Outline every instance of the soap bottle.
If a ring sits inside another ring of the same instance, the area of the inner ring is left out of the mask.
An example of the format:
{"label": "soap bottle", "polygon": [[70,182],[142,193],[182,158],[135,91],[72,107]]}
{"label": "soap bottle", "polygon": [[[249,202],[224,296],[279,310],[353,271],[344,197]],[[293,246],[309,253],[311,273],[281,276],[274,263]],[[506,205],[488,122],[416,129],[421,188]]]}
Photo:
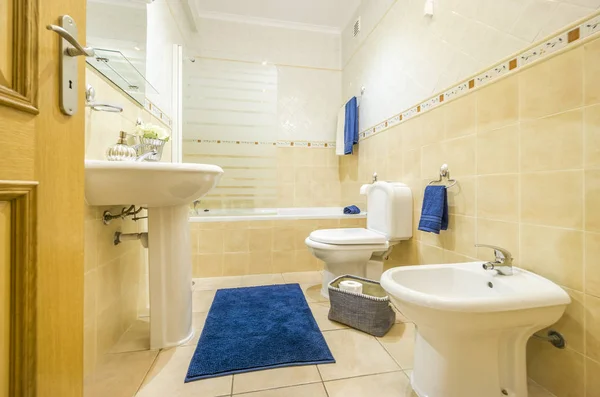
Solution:
{"label": "soap bottle", "polygon": [[118,142],[114,146],[107,148],[106,154],[107,160],[112,161],[136,161],[137,155],[135,149],[127,145],[127,133],[124,131],[120,131],[120,136]]}

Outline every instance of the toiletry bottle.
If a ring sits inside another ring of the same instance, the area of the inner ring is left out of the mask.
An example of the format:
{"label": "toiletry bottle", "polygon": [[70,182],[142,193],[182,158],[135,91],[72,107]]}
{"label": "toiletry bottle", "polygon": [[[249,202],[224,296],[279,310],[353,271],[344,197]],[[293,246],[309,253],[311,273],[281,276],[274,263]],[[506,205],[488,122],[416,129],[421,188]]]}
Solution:
{"label": "toiletry bottle", "polygon": [[127,145],[127,133],[124,131],[120,131],[120,136],[118,142],[113,146],[108,148],[106,154],[107,160],[112,161],[136,161],[137,155],[135,149]]}

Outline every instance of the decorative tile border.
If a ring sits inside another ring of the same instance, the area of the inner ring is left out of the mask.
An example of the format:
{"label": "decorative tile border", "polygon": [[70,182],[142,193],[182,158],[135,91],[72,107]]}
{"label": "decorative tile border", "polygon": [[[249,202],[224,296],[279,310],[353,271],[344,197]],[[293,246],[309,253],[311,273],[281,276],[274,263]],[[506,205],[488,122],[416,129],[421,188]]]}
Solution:
{"label": "decorative tile border", "polygon": [[474,89],[488,84],[507,74],[517,71],[527,65],[540,60],[555,52],[573,44],[578,44],[583,39],[600,32],[600,15],[596,13],[580,24],[571,27],[546,40],[538,43],[509,59],[501,62],[484,72],[460,82],[455,86],[424,101],[409,109],[359,133],[359,141],[370,137],[442,104],[446,101],[465,95]]}
{"label": "decorative tile border", "polygon": [[221,140],[207,140],[185,139],[182,142],[200,144],[226,144],[249,145],[258,146],[256,145],[283,147],[306,148],[313,149],[332,148],[336,148],[335,142],[311,141],[286,141],[282,140],[278,141],[255,141]]}
{"label": "decorative tile border", "polygon": [[144,109],[157,118],[167,126],[172,129],[172,119],[152,102],[147,98],[144,98]]}

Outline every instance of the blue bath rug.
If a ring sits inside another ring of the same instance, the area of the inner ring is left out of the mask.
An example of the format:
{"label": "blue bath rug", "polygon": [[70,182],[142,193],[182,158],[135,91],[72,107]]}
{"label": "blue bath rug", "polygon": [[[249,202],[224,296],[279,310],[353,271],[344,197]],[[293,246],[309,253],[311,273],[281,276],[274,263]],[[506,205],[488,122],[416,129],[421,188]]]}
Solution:
{"label": "blue bath rug", "polygon": [[327,345],[298,284],[288,284],[256,287],[222,289],[217,291],[206,320],[205,325],[189,367],[185,382],[221,376],[282,367],[334,363],[335,361]]}

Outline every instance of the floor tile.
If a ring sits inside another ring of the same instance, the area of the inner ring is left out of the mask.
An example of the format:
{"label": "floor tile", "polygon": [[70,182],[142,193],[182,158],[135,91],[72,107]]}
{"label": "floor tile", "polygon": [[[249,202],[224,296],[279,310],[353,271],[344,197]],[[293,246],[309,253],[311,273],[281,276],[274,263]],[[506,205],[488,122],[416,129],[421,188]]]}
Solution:
{"label": "floor tile", "polygon": [[[138,393],[136,397],[195,397],[199,396],[206,397],[214,397],[227,395],[231,394],[232,376],[228,376],[206,379],[188,383],[184,383],[185,378],[191,358],[195,350],[194,346],[167,349],[161,351]],[[106,395],[112,397],[113,395]]]}
{"label": "floor tile", "polygon": [[286,387],[290,386],[294,386],[312,383],[320,383],[321,379],[316,365],[310,366],[301,366],[281,368],[234,375],[233,390],[234,394]]}
{"label": "floor tile", "polygon": [[215,290],[200,290],[198,291],[194,291],[192,295],[192,304],[193,312],[207,312],[209,311],[216,292]]}
{"label": "floor tile", "polygon": [[277,284],[284,284],[285,282],[281,274],[260,274],[258,275],[250,275],[242,276],[241,285],[245,287],[252,286],[274,285]]}
{"label": "floor tile", "polygon": [[192,326],[194,330],[194,337],[189,341],[182,346],[197,346],[198,342],[204,326],[208,313],[199,313],[197,312],[192,314]]}
{"label": "floor tile", "polygon": [[306,283],[308,284],[299,284],[306,298],[307,302],[328,302],[327,298],[323,297],[320,292],[321,290],[321,284]]}
{"label": "floor tile", "polygon": [[282,274],[284,279],[286,283],[294,283],[305,284],[310,283],[314,284],[322,282],[322,273],[319,271],[313,271],[311,272],[304,272],[284,273]]}
{"label": "floor tile", "polygon": [[136,352],[113,354],[108,354],[103,357],[95,372],[86,384],[84,393],[86,397],[130,397],[134,396],[152,365],[158,354],[158,351],[141,351]]}
{"label": "floor tile", "polygon": [[366,397],[370,396],[383,397],[417,397],[416,393],[411,388],[409,379],[403,371],[380,374],[339,380],[335,381],[325,382],[325,386],[329,397]]}
{"label": "floor tile", "polygon": [[316,321],[321,331],[326,331],[340,329],[348,328],[346,325],[332,321],[328,319],[329,307],[328,302],[324,302],[322,303],[309,303],[309,306]]}
{"label": "floor tile", "polygon": [[[243,394],[244,397],[327,397],[324,387],[322,383],[313,384],[276,389],[255,392]],[[238,393],[233,395],[239,395]]]}
{"label": "floor tile", "polygon": [[121,337],[117,343],[110,349],[109,353],[119,353],[150,350],[150,328],[149,317],[146,317],[137,319],[134,323]]}
{"label": "floor tile", "polygon": [[336,361],[336,364],[327,364],[317,365],[324,381],[366,375],[395,371],[401,369],[373,336],[357,331],[349,329],[343,330],[328,331],[323,333],[324,337]]}
{"label": "floor tile", "polygon": [[385,336],[377,339],[385,349],[393,358],[400,367],[405,370],[413,368],[414,354],[415,330],[414,324],[410,323],[397,323],[392,328]]}
{"label": "floor tile", "polygon": [[233,288],[238,287],[242,285],[242,276],[229,276],[227,277],[199,278],[194,278],[194,291],[209,290],[214,290],[222,288]]}

